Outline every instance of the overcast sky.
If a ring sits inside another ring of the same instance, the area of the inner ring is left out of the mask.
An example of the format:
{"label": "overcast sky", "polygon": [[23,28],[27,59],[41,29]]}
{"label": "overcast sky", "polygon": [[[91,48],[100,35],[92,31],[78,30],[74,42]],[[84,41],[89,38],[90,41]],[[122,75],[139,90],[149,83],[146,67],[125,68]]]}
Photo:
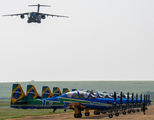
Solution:
{"label": "overcast sky", "polygon": [[[154,0],[42,0],[1,0],[0,3],[0,74],[0,82],[30,81],[31,80],[39,81],[68,80],[154,80],[154,5]],[[69,18],[48,17],[39,24],[35,23],[27,24],[27,15],[24,20],[19,17],[2,17],[2,15],[36,11],[37,7],[27,7],[31,4],[39,4],[51,5],[51,7],[41,7],[39,12],[69,16]]]}

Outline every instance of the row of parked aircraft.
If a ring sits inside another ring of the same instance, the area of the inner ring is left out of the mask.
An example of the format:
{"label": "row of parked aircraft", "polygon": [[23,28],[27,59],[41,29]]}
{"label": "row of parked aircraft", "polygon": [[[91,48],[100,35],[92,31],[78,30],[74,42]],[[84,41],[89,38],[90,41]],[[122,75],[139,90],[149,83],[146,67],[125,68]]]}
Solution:
{"label": "row of parked aircraft", "polygon": [[[127,111],[129,115],[131,112],[135,113],[135,111],[140,112],[139,108],[141,108],[141,104],[144,100],[147,106],[151,104],[150,96],[148,95],[144,95],[144,99],[142,99],[142,93],[139,100],[138,95],[137,93],[135,98],[133,92],[130,98],[129,92],[128,94],[127,92],[127,97],[121,92],[119,97],[118,98],[119,95],[115,93],[117,92],[112,93],[104,92],[99,92],[91,90],[81,90],[73,89],[70,92],[68,88],[63,88],[63,94],[58,87],[53,87],[53,93],[51,93],[51,89],[47,86],[43,86],[42,89],[42,94],[43,95],[39,96],[34,86],[32,85],[27,85],[27,89],[26,96],[20,84],[13,84],[12,90],[11,103],[10,107],[16,108],[29,109],[53,109],[53,113],[57,109],[64,109],[65,112],[68,109],[73,109],[74,111],[74,116],[75,118],[79,118],[83,117],[81,111],[85,110],[85,116],[89,116],[90,114],[89,110],[94,110],[94,115],[98,115],[101,113],[109,113],[109,118],[112,118],[114,113],[115,116],[119,116],[119,111],[122,111],[123,115],[126,115],[126,111]],[[108,93],[108,97],[104,97],[107,95]]]}

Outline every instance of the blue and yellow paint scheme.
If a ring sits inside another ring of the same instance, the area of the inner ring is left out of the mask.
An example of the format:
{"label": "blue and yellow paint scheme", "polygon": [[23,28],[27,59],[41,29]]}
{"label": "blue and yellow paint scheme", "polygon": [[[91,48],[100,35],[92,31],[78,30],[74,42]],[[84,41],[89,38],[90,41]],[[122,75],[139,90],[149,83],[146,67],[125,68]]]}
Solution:
{"label": "blue and yellow paint scheme", "polygon": [[[129,109],[133,109],[130,107],[133,105],[142,103],[143,100],[141,99],[129,99],[129,100],[125,98],[122,99],[118,98],[116,100],[113,98],[98,98],[91,94],[87,92],[83,91],[75,91],[67,92],[62,95],[55,97],[57,96],[50,98],[37,98],[37,95],[30,95],[28,94],[29,92],[33,93],[35,91],[36,93],[36,89],[32,86],[28,86],[27,92],[27,95],[26,97],[20,85],[18,84],[14,84],[12,90],[11,103],[10,107],[17,108],[28,109],[28,108],[32,109],[36,108],[37,109],[46,109],[44,108],[50,109],[48,108],[56,110],[57,109],[73,109],[75,113],[74,112],[74,117],[76,117],[77,118],[82,116],[81,114],[81,110],[85,110],[85,115],[88,116],[89,116],[89,111],[90,109],[93,110],[98,113],[103,112],[107,112],[114,111],[116,115],[117,114],[116,111],[121,109],[120,108],[121,106],[123,110]],[[145,100],[146,103],[152,102],[149,100]],[[54,88],[54,91],[57,91],[57,89],[58,88]],[[62,93],[59,90],[58,91],[58,92]]]}
{"label": "blue and yellow paint scheme", "polygon": [[42,93],[41,97],[44,98],[49,98],[53,97],[53,93],[52,95],[50,88],[47,86],[43,86],[42,89]]}

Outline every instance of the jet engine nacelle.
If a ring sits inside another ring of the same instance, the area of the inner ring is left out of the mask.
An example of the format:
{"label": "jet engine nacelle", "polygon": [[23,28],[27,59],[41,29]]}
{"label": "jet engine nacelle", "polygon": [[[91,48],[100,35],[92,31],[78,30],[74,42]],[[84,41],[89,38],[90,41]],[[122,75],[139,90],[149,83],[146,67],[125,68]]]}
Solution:
{"label": "jet engine nacelle", "polygon": [[45,15],[41,15],[41,18],[44,19],[45,19]]}
{"label": "jet engine nacelle", "polygon": [[23,15],[19,16],[22,18],[20,19],[24,19],[25,16]]}

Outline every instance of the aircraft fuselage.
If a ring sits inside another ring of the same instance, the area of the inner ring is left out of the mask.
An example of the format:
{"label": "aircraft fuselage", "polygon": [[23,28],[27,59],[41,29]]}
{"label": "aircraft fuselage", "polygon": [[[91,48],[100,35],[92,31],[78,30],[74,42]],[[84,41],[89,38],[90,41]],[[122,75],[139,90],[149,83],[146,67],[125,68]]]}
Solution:
{"label": "aircraft fuselage", "polygon": [[30,12],[28,15],[28,21],[26,22],[31,23],[32,22],[41,23],[41,15],[40,15],[36,12]]}

